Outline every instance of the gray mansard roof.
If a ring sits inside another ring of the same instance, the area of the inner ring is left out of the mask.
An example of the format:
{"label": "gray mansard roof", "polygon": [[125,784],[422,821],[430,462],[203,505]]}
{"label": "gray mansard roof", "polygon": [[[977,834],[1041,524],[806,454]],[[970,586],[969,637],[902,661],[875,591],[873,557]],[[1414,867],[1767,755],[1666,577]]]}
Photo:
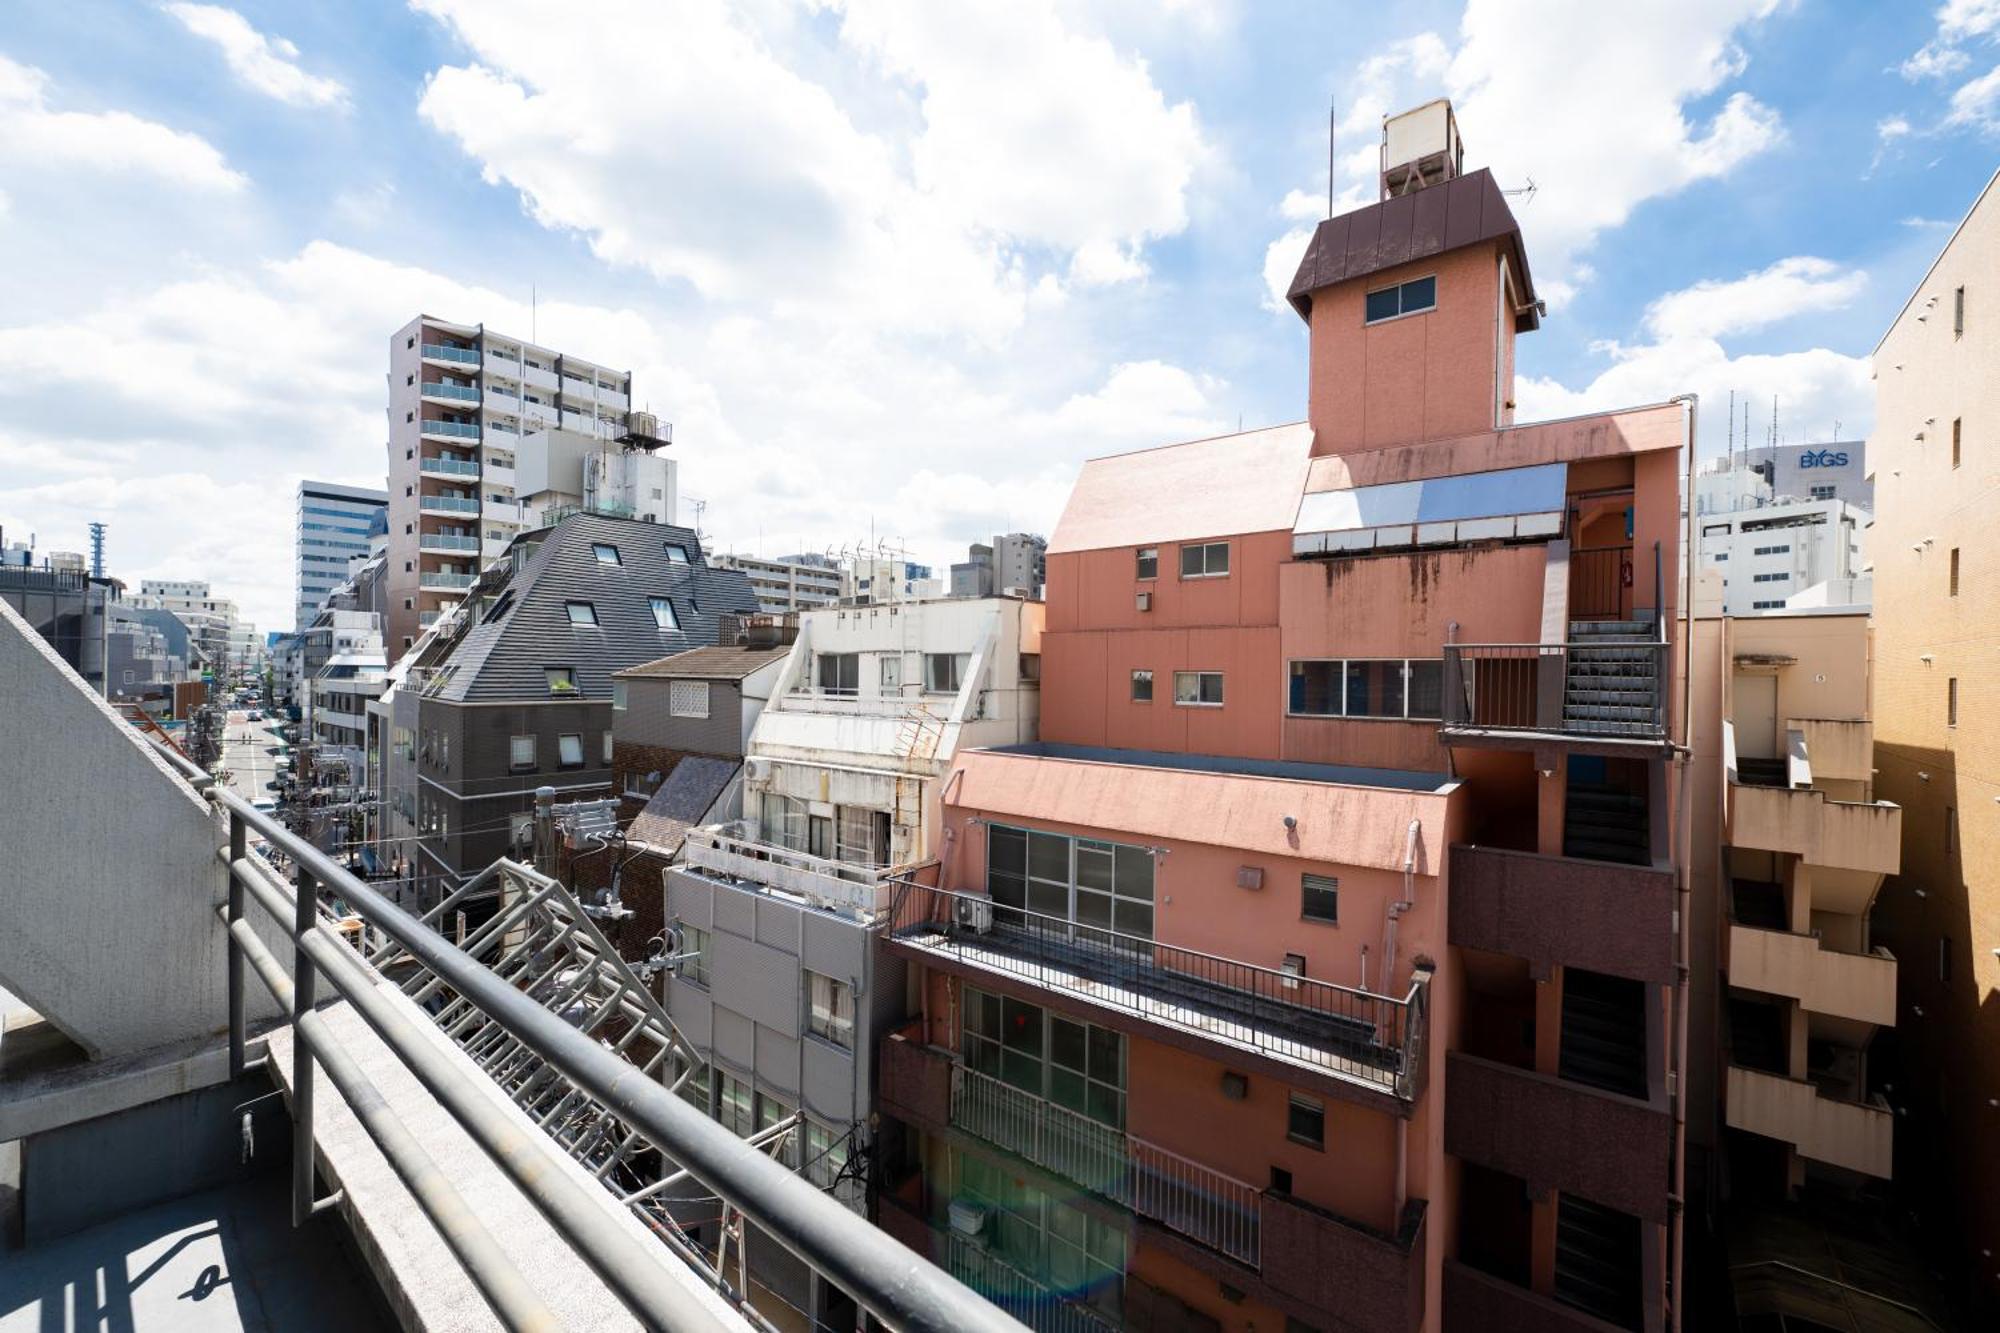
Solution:
{"label": "gray mansard roof", "polygon": [[[507,559],[513,560],[523,547],[538,543],[515,572],[499,566],[486,572],[469,595],[481,618],[451,648],[426,698],[464,703],[552,699],[609,700],[614,672],[716,642],[720,614],[756,612],[759,602],[744,572],[707,567],[695,532],[686,528],[583,513],[571,515],[553,528],[521,535]],[[552,695],[545,672],[549,667],[572,667],[576,688],[573,694]],[[667,597],[679,623],[677,631],[658,628],[649,599]],[[589,602],[595,611],[596,627],[572,625],[568,605],[571,601]],[[618,548],[618,564],[601,562],[594,548],[601,544]],[[686,564],[668,557],[669,545],[685,551]]]}

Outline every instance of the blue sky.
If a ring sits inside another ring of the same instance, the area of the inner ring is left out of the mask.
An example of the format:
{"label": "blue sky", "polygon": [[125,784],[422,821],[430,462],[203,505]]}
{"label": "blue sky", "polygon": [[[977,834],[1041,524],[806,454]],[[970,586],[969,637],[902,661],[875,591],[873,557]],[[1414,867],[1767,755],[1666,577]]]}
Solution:
{"label": "blue sky", "polygon": [[300,476],[380,485],[387,338],[418,309],[523,333],[635,372],[638,396],[674,425],[683,496],[701,498],[714,544],[774,554],[892,537],[939,564],[998,530],[1050,528],[1081,458],[1303,415],[1305,336],[1276,296],[1326,202],[1327,100],[1338,105],[1338,206],[1368,202],[1380,115],[1441,94],[1455,98],[1471,162],[1536,195],[1516,205],[1550,318],[1519,350],[1524,418],[1702,393],[1707,448],[1720,448],[1727,391],[1753,397],[1760,436],[1777,393],[1787,440],[1866,432],[1869,349],[2000,158],[2000,0],[1924,6],[1721,0],[1642,4],[1252,4],[1244,0],[1027,0],[967,5],[878,0],[532,4],[522,0],[220,5],[8,0],[0,16],[0,503],[6,535],[79,550],[90,518],[109,522],[112,571],[130,577],[207,577],[267,628],[285,624],[291,599],[291,495]]}

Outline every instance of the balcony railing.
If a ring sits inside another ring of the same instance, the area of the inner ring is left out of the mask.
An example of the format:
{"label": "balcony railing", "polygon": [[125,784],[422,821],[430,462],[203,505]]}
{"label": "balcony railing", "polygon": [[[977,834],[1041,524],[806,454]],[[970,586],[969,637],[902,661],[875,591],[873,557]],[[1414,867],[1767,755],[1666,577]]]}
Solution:
{"label": "balcony railing", "polygon": [[426,533],[420,536],[420,549],[431,551],[474,552],[479,551],[479,539],[474,536],[462,536],[447,534]]}
{"label": "balcony railing", "polygon": [[1629,643],[1445,644],[1443,728],[1446,733],[1537,733],[1590,739],[1656,741],[1667,736],[1665,681],[1669,680],[1669,645],[1637,639]]}
{"label": "balcony railing", "polygon": [[777,889],[803,897],[819,905],[846,909],[869,917],[888,908],[899,886],[896,877],[909,873],[911,868],[880,868],[827,859],[748,838],[748,826],[743,820],[691,830],[683,844],[684,860],[687,868]]}
{"label": "balcony railing", "polygon": [[475,386],[460,385],[438,381],[425,381],[420,386],[422,395],[429,398],[453,400],[477,404],[480,400],[482,392]]}
{"label": "balcony railing", "polygon": [[[607,1043],[593,1039],[464,952],[307,841],[168,747],[160,755],[226,817],[226,844],[216,850],[228,876],[227,904],[215,907],[227,939],[229,1070],[240,1079],[249,1067],[249,987],[261,983],[289,1015],[295,1044],[289,1100],[293,1224],[303,1225],[328,1204],[318,1188],[315,1089],[322,1071],[439,1233],[504,1328],[545,1328],[560,1323],[449,1176],[445,1175],[317,1005],[321,985],[357,1011],[398,1062],[397,1078],[414,1077],[506,1175],[517,1191],[644,1325],[714,1326],[715,1314],[690,1298],[691,1275],[667,1245],[611,1221],[626,1204],[578,1174],[550,1132],[498,1111],[499,1081],[441,1046],[438,1032],[420,1011],[389,999],[383,977],[329,924],[318,902],[326,894],[392,941],[431,978],[428,988],[454,995],[571,1089],[565,1108],[585,1099],[616,1108],[619,1122],[806,1264],[826,1275],[891,1329],[1019,1331],[1015,1322],[890,1237],[859,1222],[843,1205],[706,1117]],[[246,850],[254,833],[291,858],[296,885]]]}
{"label": "balcony railing", "polygon": [[1038,1333],[1117,1333],[1118,1325],[1049,1287],[990,1252],[983,1242],[952,1232],[948,1235],[947,1266],[951,1274]]}
{"label": "balcony railing", "polygon": [[437,344],[422,344],[422,355],[428,359],[446,360],[468,365],[477,366],[480,361],[479,352],[475,349],[455,347]]}
{"label": "balcony railing", "polygon": [[476,461],[452,459],[441,457],[426,457],[421,460],[420,469],[423,473],[434,475],[477,477],[480,473],[480,466]]}
{"label": "balcony railing", "polygon": [[1813,1083],[1733,1063],[1726,1070],[1726,1123],[1731,1127],[1792,1144],[1802,1156],[1882,1179],[1892,1178],[1894,1115],[1880,1095],[1866,1102],[1848,1100]]}
{"label": "balcony railing", "polygon": [[424,494],[419,497],[421,509],[432,510],[454,513],[465,513],[476,514],[480,508],[477,498]]}
{"label": "balcony railing", "polygon": [[462,590],[468,588],[476,581],[477,575],[467,573],[425,572],[420,575],[420,586],[427,589],[440,590]]}
{"label": "balcony railing", "polygon": [[934,889],[905,881],[892,910],[888,940],[930,959],[947,959],[968,971],[1006,974],[1073,996],[1087,1004],[1364,1085],[1401,1099],[1414,1099],[1422,1090],[1429,972],[1419,970],[1404,998],[1376,994],[996,903],[988,896]]}
{"label": "balcony railing", "polygon": [[1062,1106],[961,1065],[955,1068],[951,1124],[1060,1174],[1114,1202],[1251,1267],[1260,1265],[1261,1192],[1257,1188]]}
{"label": "balcony railing", "polygon": [[425,418],[420,423],[421,434],[476,440],[480,438],[480,428],[476,423],[447,421]]}

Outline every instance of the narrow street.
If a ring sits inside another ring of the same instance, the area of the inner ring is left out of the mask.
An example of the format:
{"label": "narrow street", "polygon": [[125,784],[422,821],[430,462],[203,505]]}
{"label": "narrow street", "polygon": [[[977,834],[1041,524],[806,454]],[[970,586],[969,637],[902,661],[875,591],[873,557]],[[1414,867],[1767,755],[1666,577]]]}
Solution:
{"label": "narrow street", "polygon": [[267,714],[259,721],[248,721],[248,710],[231,710],[225,725],[222,766],[232,790],[250,800],[277,799],[274,783],[279,767],[277,749],[284,743],[278,731],[281,722]]}

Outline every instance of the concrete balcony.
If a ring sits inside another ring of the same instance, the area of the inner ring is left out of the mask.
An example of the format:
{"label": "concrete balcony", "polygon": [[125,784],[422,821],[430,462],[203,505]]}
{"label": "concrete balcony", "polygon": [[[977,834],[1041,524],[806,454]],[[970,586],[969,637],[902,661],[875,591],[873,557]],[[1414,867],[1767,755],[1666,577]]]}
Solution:
{"label": "concrete balcony", "polygon": [[924,1044],[919,1023],[888,1035],[879,1043],[877,1055],[877,1102],[884,1112],[906,1122],[926,1126],[944,1126],[950,1121],[954,1060],[948,1052]]}
{"label": "concrete balcony", "polygon": [[1802,736],[1806,752],[1810,755],[1812,775],[1818,779],[1869,781],[1873,778],[1873,751],[1872,722],[1865,720],[1793,718],[1787,721],[1788,730],[1797,732]]}
{"label": "concrete balcony", "polygon": [[479,511],[479,500],[473,496],[457,496],[425,494],[419,496],[420,513],[458,518],[468,515],[476,515]]}
{"label": "concrete balcony", "polygon": [[1732,1064],[1726,1074],[1726,1124],[1734,1128],[1791,1144],[1802,1156],[1881,1179],[1891,1179],[1893,1155],[1893,1115],[1885,1103],[1849,1102],[1823,1093],[1814,1083]]}
{"label": "concrete balcony", "polygon": [[1456,1157],[1520,1177],[1534,1188],[1553,1187],[1653,1222],[1666,1222],[1673,1126],[1667,1109],[1549,1075],[1451,1051],[1447,1057],[1445,1149]]}
{"label": "concrete balcony", "polygon": [[1826,949],[1812,936],[1750,926],[1732,921],[1728,932],[1725,965],[1729,985],[1794,999],[1811,1012],[1882,1026],[1894,1026],[1896,1010],[1896,960],[1886,949],[1878,948],[1867,954],[1852,954]]}
{"label": "concrete balcony", "polygon": [[1675,888],[1671,871],[1460,844],[1450,849],[1449,943],[1526,958],[1541,975],[1551,966],[1576,966],[1654,984],[1673,980]]}
{"label": "concrete balcony", "polygon": [[1813,866],[1859,871],[1878,876],[1897,873],[1900,867],[1901,808],[1890,802],[1843,802],[1831,800],[1820,790],[1756,785],[1730,781],[1727,838],[1731,846],[1792,854]]}
{"label": "concrete balcony", "polygon": [[1445,1333],[1627,1333],[1623,1329],[1528,1288],[1481,1271],[1449,1258],[1443,1262],[1442,1327]]}
{"label": "concrete balcony", "polygon": [[422,533],[419,538],[419,551],[458,554],[479,551],[479,540],[476,536],[433,533]]}
{"label": "concrete balcony", "polygon": [[453,478],[477,478],[480,474],[480,466],[476,461],[455,459],[441,456],[426,456],[420,460],[420,471],[425,475]]}
{"label": "concrete balcony", "polygon": [[897,878],[908,874],[908,868],[873,867],[826,859],[748,838],[746,825],[739,821],[690,831],[683,845],[684,868],[712,878],[788,893],[819,906],[868,917],[888,909],[898,890]]}
{"label": "concrete balcony", "polygon": [[451,407],[476,406],[482,401],[479,387],[434,381],[425,381],[419,384],[420,395],[424,400],[440,403]]}
{"label": "concrete balcony", "polygon": [[1264,1283],[1275,1291],[1313,1309],[1340,1312],[1337,1327],[1371,1333],[1405,1333],[1425,1327],[1426,1301],[1427,1206],[1414,1199],[1406,1207],[1396,1236],[1364,1229],[1288,1195],[1268,1192],[1264,1197]]}
{"label": "concrete balcony", "polygon": [[420,433],[423,438],[451,441],[477,441],[480,437],[480,428],[476,423],[448,421],[424,418],[419,421]]}

